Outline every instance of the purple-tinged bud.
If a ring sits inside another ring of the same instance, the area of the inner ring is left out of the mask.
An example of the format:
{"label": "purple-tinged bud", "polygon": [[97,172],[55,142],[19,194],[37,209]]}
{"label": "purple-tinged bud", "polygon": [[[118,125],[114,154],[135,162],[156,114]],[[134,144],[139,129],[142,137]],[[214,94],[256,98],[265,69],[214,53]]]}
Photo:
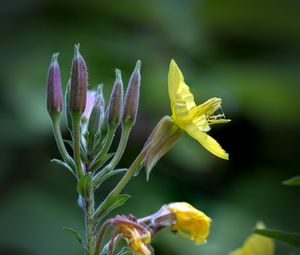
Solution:
{"label": "purple-tinged bud", "polygon": [[99,130],[104,118],[104,112],[105,104],[103,95],[102,91],[102,87],[103,85],[102,84],[98,86],[96,94],[96,99],[93,107],[91,111],[91,113],[89,117],[88,127],[88,131],[91,135],[95,135]]}
{"label": "purple-tinged bud", "polygon": [[70,112],[73,113],[78,113],[82,114],[84,112],[86,105],[87,94],[88,80],[88,76],[86,64],[79,51],[79,44],[75,46],[75,51],[71,72],[71,76],[70,97]]}
{"label": "purple-tinged bud", "polygon": [[117,126],[120,124],[123,112],[123,84],[121,75],[121,71],[118,69],[115,70],[116,74],[116,78],[112,92],[108,108],[107,107],[106,118],[108,125],[113,125]]}
{"label": "purple-tinged bud", "polygon": [[141,62],[139,59],[137,62],[134,70],[129,81],[128,87],[126,92],[124,105],[123,120],[124,123],[129,123],[132,125],[135,123],[136,119],[139,101],[140,88],[141,76],[140,74]]}
{"label": "purple-tinged bud", "polygon": [[54,53],[52,57],[52,59],[48,74],[47,101],[47,109],[50,115],[51,114],[56,113],[60,113],[62,110],[62,96],[61,79],[59,66],[57,60],[59,53]]}

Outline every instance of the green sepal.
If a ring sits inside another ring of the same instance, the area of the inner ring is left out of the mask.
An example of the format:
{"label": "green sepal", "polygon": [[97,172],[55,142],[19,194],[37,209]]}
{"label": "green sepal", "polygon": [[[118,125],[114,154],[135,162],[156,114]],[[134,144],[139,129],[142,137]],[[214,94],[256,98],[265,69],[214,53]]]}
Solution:
{"label": "green sepal", "polygon": [[131,196],[127,194],[119,194],[119,195],[115,197],[111,197],[104,201],[98,208],[95,213],[94,219],[95,218],[98,222],[100,221],[113,210],[123,205]]}
{"label": "green sepal", "polygon": [[121,168],[123,169],[118,169],[111,171],[107,171],[104,169],[103,171],[99,172],[99,173],[94,180],[94,185],[95,189],[99,188],[102,183],[110,177],[114,175],[122,172],[125,172],[129,169],[125,168]]}
{"label": "green sepal", "polygon": [[80,244],[83,248],[85,248],[85,244],[79,233],[71,228],[67,227],[63,227],[63,231],[64,230],[72,235]]}
{"label": "green sepal", "polygon": [[95,159],[91,165],[88,170],[91,172],[95,172],[96,171],[100,168],[101,168],[102,165],[106,163],[105,162],[111,158],[115,153],[109,153],[105,155],[102,157],[97,158],[99,159]]}
{"label": "green sepal", "polygon": [[53,159],[49,162],[53,163],[57,163],[57,164],[62,166],[68,170],[69,171],[76,176],[75,170],[70,166],[66,163],[58,159]]}
{"label": "green sepal", "polygon": [[283,231],[267,229],[255,229],[255,233],[260,235],[278,240],[286,243],[290,245],[295,247],[300,248],[300,234],[298,233],[283,232]]}
{"label": "green sepal", "polygon": [[300,186],[300,176],[296,176],[294,177],[293,177],[283,182],[284,185],[291,186]]}
{"label": "green sepal", "polygon": [[128,247],[124,247],[116,254],[119,255],[131,255],[132,253],[132,252]]}
{"label": "green sepal", "polygon": [[85,198],[86,199],[88,199],[93,189],[93,186],[91,173],[88,172],[79,179],[77,186],[77,190],[78,194]]}

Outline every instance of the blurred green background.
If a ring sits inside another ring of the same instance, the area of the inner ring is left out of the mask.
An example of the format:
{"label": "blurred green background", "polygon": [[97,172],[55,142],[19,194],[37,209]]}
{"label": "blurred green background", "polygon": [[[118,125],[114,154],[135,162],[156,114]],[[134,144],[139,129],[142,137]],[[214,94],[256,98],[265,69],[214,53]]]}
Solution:
{"label": "blurred green background", "polygon": [[[118,213],[132,213],[139,217],[156,211],[162,204],[174,201],[188,201],[214,218],[207,245],[198,246],[165,230],[154,239],[153,244],[158,255],[194,255],[198,254],[223,255],[241,245],[258,220],[262,220],[267,226],[292,231],[300,231],[300,219],[299,189],[281,185],[282,181],[299,173],[300,109],[300,2],[293,0],[240,1],[236,0],[220,1],[152,1],[148,0],[132,1],[103,1],[14,0],[0,2],[1,31],[0,50],[0,119],[1,123],[0,154],[0,255],[45,255],[82,254],[79,244],[67,233],[62,230],[63,226],[71,227],[82,233],[83,225],[82,213],[76,203],[75,181],[70,174],[60,167],[49,162],[58,155],[52,134],[50,121],[45,106],[46,76],[52,53],[58,51],[63,83],[67,82],[75,43],[81,43],[81,52],[89,66],[89,83],[93,86],[103,82],[106,99],[108,99],[114,78],[114,68],[121,68],[125,85],[137,59],[142,59],[142,81],[140,111],[124,159],[120,165],[127,166],[138,153],[149,133],[162,116],[171,113],[167,91],[167,73],[170,59],[174,58],[182,70],[198,104],[213,96],[223,97],[223,109],[232,122],[226,125],[214,126],[210,134],[219,141],[230,154],[230,162],[218,159],[206,151],[187,135],[181,137],[179,142],[155,167],[147,184],[144,171],[128,185],[125,191],[133,196]],[[276,242],[277,254],[300,254],[298,250]],[[117,181],[117,177],[106,183],[97,196],[99,201]]]}

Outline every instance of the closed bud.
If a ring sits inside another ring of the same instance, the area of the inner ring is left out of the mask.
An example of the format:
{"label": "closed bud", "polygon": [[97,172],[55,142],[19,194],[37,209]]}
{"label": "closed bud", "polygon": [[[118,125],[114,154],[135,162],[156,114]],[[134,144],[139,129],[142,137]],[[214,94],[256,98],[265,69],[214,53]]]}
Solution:
{"label": "closed bud", "polygon": [[112,124],[118,126],[120,123],[122,117],[123,109],[123,84],[121,75],[121,71],[118,69],[116,69],[116,78],[112,92],[108,108],[107,109],[106,116],[108,125]]}
{"label": "closed bud", "polygon": [[126,92],[124,106],[123,118],[123,122],[128,123],[132,125],[135,123],[136,119],[139,101],[140,88],[141,76],[140,74],[141,62],[139,59],[137,62],[134,70],[129,81],[128,87]]}
{"label": "closed bud", "polygon": [[150,135],[145,145],[147,152],[144,160],[144,164],[146,169],[147,177],[147,181],[149,178],[150,172],[160,158],[169,151],[178,139],[182,133],[181,129],[177,126],[169,116],[164,116],[166,117],[162,118]]}
{"label": "closed bud", "polygon": [[70,112],[73,113],[78,113],[82,114],[84,112],[86,105],[87,91],[88,83],[87,78],[88,80],[88,76],[86,64],[79,51],[79,45],[75,45],[75,51],[71,72],[70,98]]}
{"label": "closed bud", "polygon": [[105,104],[102,91],[102,85],[99,85],[97,89],[96,95],[96,99],[90,115],[89,118],[88,126],[88,130],[89,134],[94,135],[99,131],[101,125],[104,118],[104,110]]}
{"label": "closed bud", "polygon": [[53,55],[51,63],[48,74],[47,89],[47,109],[50,114],[56,113],[60,113],[62,110],[62,96],[61,79],[59,66],[57,61],[58,55],[58,53],[53,54]]}

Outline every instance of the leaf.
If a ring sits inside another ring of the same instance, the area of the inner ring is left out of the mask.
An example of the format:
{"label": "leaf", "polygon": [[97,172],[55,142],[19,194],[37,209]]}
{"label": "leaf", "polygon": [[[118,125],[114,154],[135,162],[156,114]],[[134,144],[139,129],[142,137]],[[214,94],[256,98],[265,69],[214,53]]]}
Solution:
{"label": "leaf", "polygon": [[71,173],[76,175],[74,170],[66,163],[58,159],[53,159],[49,162],[54,163],[55,163],[61,166],[62,166],[71,172]]}
{"label": "leaf", "polygon": [[98,170],[98,169],[102,167],[101,166],[107,162],[107,160],[108,160],[116,153],[109,153],[107,154],[102,157],[95,160],[94,161],[91,165],[89,169],[89,171],[94,172]]}
{"label": "leaf", "polygon": [[124,247],[116,254],[119,255],[131,255],[132,253],[132,252],[128,247]]}
{"label": "leaf", "polygon": [[291,186],[300,186],[300,176],[296,176],[283,182],[284,185]]}
{"label": "leaf", "polygon": [[79,233],[72,229],[68,227],[63,227],[63,229],[69,233],[79,242],[82,247],[83,247],[85,246],[83,241]]}
{"label": "leaf", "polygon": [[88,172],[79,179],[77,186],[77,191],[79,194],[80,195],[87,199],[89,198],[89,194],[91,194],[93,188],[92,177],[90,172]]}
{"label": "leaf", "polygon": [[105,171],[105,169],[102,171],[96,176],[94,186],[95,184],[95,189],[99,188],[100,185],[106,180],[110,177],[114,175],[122,172],[125,172],[129,169],[125,168],[121,168],[123,169],[118,169],[111,171]]}
{"label": "leaf", "polygon": [[295,247],[300,248],[300,234],[298,233],[293,233],[285,232],[277,230],[265,229],[255,229],[255,233],[263,236],[272,238],[286,243]]}
{"label": "leaf", "polygon": [[111,198],[109,198],[102,203],[98,208],[95,213],[95,218],[97,221],[101,221],[105,216],[118,207],[122,206],[131,196],[126,194],[119,194],[118,196]]}

